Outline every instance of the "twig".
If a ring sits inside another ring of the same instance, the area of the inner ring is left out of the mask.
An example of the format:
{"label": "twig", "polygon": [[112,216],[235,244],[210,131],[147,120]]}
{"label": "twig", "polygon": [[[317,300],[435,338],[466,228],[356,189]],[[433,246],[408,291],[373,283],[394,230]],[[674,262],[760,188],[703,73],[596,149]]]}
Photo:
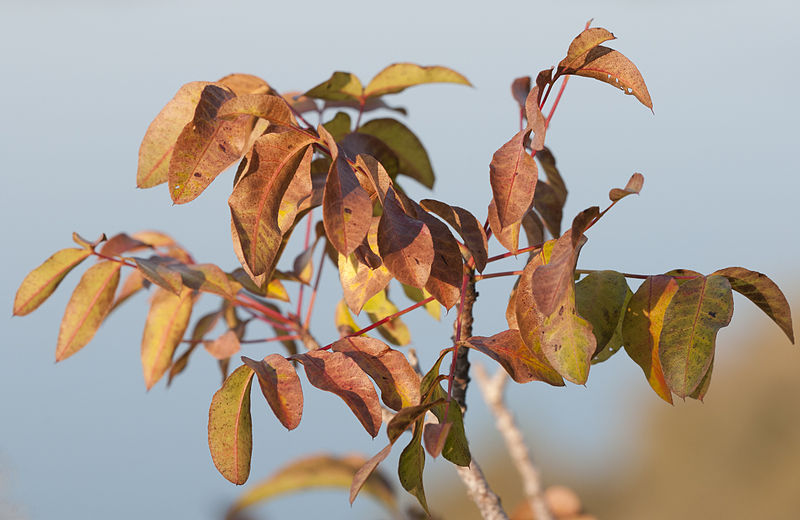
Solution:
{"label": "twig", "polygon": [[496,418],[496,426],[503,436],[509,453],[514,464],[522,479],[524,492],[535,520],[552,520],[553,517],[547,506],[545,501],[539,473],[533,462],[520,430],[511,413],[504,403],[504,391],[508,378],[506,372],[500,368],[490,380],[482,365],[476,365],[475,370],[476,379],[485,400]]}
{"label": "twig", "polygon": [[456,466],[457,472],[459,476],[467,488],[469,495],[478,508],[483,519],[486,520],[507,520],[508,517],[503,509],[498,496],[490,488],[487,481],[480,468],[473,458],[473,459],[468,467]]}

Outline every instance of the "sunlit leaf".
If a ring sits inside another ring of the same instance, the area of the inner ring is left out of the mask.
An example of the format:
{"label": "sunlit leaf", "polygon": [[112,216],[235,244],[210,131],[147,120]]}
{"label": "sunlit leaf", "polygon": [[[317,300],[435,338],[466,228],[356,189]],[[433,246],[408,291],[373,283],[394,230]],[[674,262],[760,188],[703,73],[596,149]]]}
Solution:
{"label": "sunlit leaf", "polygon": [[545,240],[544,231],[544,226],[540,218],[533,210],[529,210],[523,218],[521,224],[527,238],[529,247],[543,244]]}
{"label": "sunlit leaf", "polygon": [[398,160],[398,172],[416,180],[428,188],[432,188],[434,183],[434,174],[429,157],[423,145],[415,134],[399,121],[389,118],[372,119],[359,127],[358,132],[376,137],[385,143],[394,153]]}
{"label": "sunlit leaf", "polygon": [[[364,304],[363,309],[368,315],[373,324],[400,311],[395,304],[389,300],[385,289],[378,292]],[[378,332],[389,342],[400,346],[407,345],[411,340],[410,331],[400,318],[396,318],[383,324],[378,327]]]}
{"label": "sunlit leaf", "polygon": [[519,236],[521,225],[521,221],[516,222],[504,227],[501,226],[497,211],[496,202],[493,198],[489,203],[487,220],[493,235],[502,245],[512,253],[516,254],[519,246]]}
{"label": "sunlit leaf", "polygon": [[[357,470],[352,479],[350,490],[350,496],[349,498],[351,505],[362,488],[367,485],[366,492],[371,492],[368,484],[372,478],[375,470],[380,463],[387,458],[391,451],[393,444],[390,443],[373,457],[368,460]],[[394,494],[390,487],[386,485],[390,492],[391,502],[385,500],[390,507],[394,509]],[[381,482],[385,482],[383,477],[376,474],[381,480]]]}
{"label": "sunlit leaf", "polygon": [[167,181],[170,162],[176,141],[186,125],[192,120],[202,92],[211,83],[205,82],[193,82],[183,85],[156,117],[149,126],[140,146],[137,176],[137,187],[142,188],[150,188]]}
{"label": "sunlit leaf", "polygon": [[713,275],[689,280],[681,284],[671,300],[664,316],[663,326],[659,342],[659,356],[666,381],[670,389],[681,398],[691,394],[698,386],[708,370],[714,354],[716,336],[719,329],[729,324],[733,313],[733,302],[730,282],[724,276]]}
{"label": "sunlit leaf", "polygon": [[358,155],[368,155],[374,157],[386,170],[390,177],[394,178],[398,175],[400,161],[395,152],[384,142],[380,139],[371,135],[358,132],[353,132],[345,136],[340,143],[341,148],[349,160],[355,160]]}
{"label": "sunlit leaf", "polygon": [[353,318],[344,299],[339,301],[334,312],[334,321],[341,338],[342,337],[355,333],[360,328]]}
{"label": "sunlit leaf", "polygon": [[252,423],[250,409],[250,392],[252,383],[253,371],[250,367],[243,365],[230,374],[222,386],[214,395],[209,409],[208,432],[208,442],[213,462],[221,474],[228,480],[237,485],[244,484],[249,476],[252,450]]}
{"label": "sunlit leaf", "polygon": [[425,67],[410,63],[396,63],[385,68],[374,77],[365,88],[363,93],[364,97],[372,97],[401,92],[409,87],[421,84],[444,82],[462,84],[471,86],[470,82],[462,75],[448,68],[440,66],[429,66]]}
{"label": "sunlit leaf", "polygon": [[229,329],[217,338],[211,341],[203,341],[206,351],[218,360],[223,360],[228,359],[240,351],[241,347],[240,341],[236,331],[232,329]]}
{"label": "sunlit leaf", "polygon": [[363,94],[363,87],[357,76],[346,72],[336,71],[329,79],[306,92],[304,96],[312,98],[329,100],[333,101],[348,100],[358,100]]}
{"label": "sunlit leaf", "polygon": [[590,323],[592,327],[592,332],[596,338],[597,352],[605,348],[613,336],[620,321],[620,317],[625,311],[625,305],[628,299],[630,291],[624,276],[620,272],[606,270],[592,273],[580,280],[575,286],[575,299],[576,309],[579,315]]}
{"label": "sunlit leaf", "polygon": [[91,267],[85,272],[72,294],[68,303],[62,320],[58,337],[56,352],[56,361],[60,361],[72,355],[85,346],[94,336],[97,330],[111,309],[116,289],[119,282],[121,263],[109,261],[101,261]]}
{"label": "sunlit leaf", "polygon": [[179,267],[180,272],[183,284],[188,287],[195,290],[216,294],[228,299],[234,299],[240,287],[236,282],[231,282],[227,274],[215,264],[192,264],[192,265]]}
{"label": "sunlit leaf", "polygon": [[418,375],[410,365],[404,354],[391,348],[377,339],[366,337],[348,337],[336,341],[330,349],[335,352],[340,352],[354,360],[363,371],[372,378],[380,389],[383,402],[390,408],[396,410],[418,404],[420,399],[419,391],[420,379]]}
{"label": "sunlit leaf", "polygon": [[611,201],[617,201],[631,194],[639,194],[643,186],[644,178],[642,174],[638,173],[634,173],[631,177],[626,185],[624,189],[615,188],[609,191],[609,197]]}
{"label": "sunlit leaf", "polygon": [[151,246],[124,233],[120,233],[107,240],[99,250],[100,254],[112,257],[117,256],[137,250],[150,248]]}
{"label": "sunlit leaf", "polygon": [[140,273],[149,281],[164,289],[179,295],[183,287],[183,279],[177,266],[182,265],[171,257],[153,256],[148,259],[140,258],[133,258],[137,266]]}
{"label": "sunlit leaf", "polygon": [[266,94],[270,92],[271,88],[267,82],[261,78],[254,75],[241,73],[235,73],[224,76],[216,82],[229,88],[239,96],[250,94]]}
{"label": "sunlit leaf", "polygon": [[155,292],[148,314],[144,329],[141,347],[141,359],[145,383],[148,390],[158,382],[170,366],[175,351],[182,340],[184,332],[188,326],[194,301],[194,291],[185,287],[179,296],[168,291],[160,289]]}
{"label": "sunlit leaf", "polygon": [[628,305],[623,323],[623,335],[624,347],[629,357],[641,367],[650,385],[657,394],[668,403],[673,404],[671,392],[665,380],[658,353],[659,349],[659,341],[663,325],[664,314],[670,301],[678,289],[678,283],[671,277],[662,275],[647,278],[637,290]]}
{"label": "sunlit leaf", "polygon": [[592,27],[584,30],[572,41],[568,49],[567,55],[559,64],[559,73],[564,69],[573,68],[579,65],[585,54],[599,45],[607,41],[615,39],[615,35],[603,28],[597,27]]}
{"label": "sunlit leaf", "polygon": [[[329,455],[312,455],[295,460],[280,468],[266,479],[249,486],[245,492],[237,498],[229,512],[229,518],[232,518],[234,513],[251,506],[290,493],[321,488],[339,488],[345,490],[349,488],[356,477],[357,472],[367,461],[359,455],[351,455],[343,457],[336,457]],[[379,472],[371,472],[362,481],[364,492],[370,495],[391,511],[396,511],[397,507],[395,495],[388,480]],[[351,494],[351,501],[356,497]]]}
{"label": "sunlit leaf", "polygon": [[333,119],[323,124],[324,128],[328,131],[336,142],[339,142],[346,135],[351,132],[352,126],[352,122],[350,116],[344,112],[337,112]]}
{"label": "sunlit leaf", "polygon": [[519,331],[512,329],[501,332],[490,337],[473,336],[466,340],[469,346],[487,355],[499,363],[516,383],[526,383],[532,381],[542,381],[554,386],[564,386],[564,381],[555,369],[551,367],[541,351],[537,352],[524,343]]}
{"label": "sunlit leaf", "polygon": [[246,94],[237,96],[224,101],[220,107],[216,115],[217,119],[227,119],[232,120],[245,115],[264,119],[275,125],[293,126],[295,122],[288,106],[285,101],[280,96],[267,94]]}
{"label": "sunlit leaf", "polygon": [[784,332],[793,344],[794,340],[791,312],[787,299],[776,284],[764,274],[739,267],[730,267],[715,271],[711,274],[725,276],[733,289],[749,299],[777,324]]}
{"label": "sunlit leaf", "polygon": [[55,290],[68,273],[93,253],[89,250],[81,248],[67,248],[57,252],[50,257],[42,264],[27,275],[21,284],[15,296],[13,311],[13,315],[20,316],[29,314],[41,305]]}
{"label": "sunlit leaf", "polygon": [[[428,291],[403,284],[401,284],[405,295],[414,302],[418,303],[430,297],[431,295]],[[433,300],[423,305],[428,314],[438,321],[441,320],[441,304],[437,301]]]}
{"label": "sunlit leaf", "polygon": [[490,182],[501,228],[506,227],[520,221],[532,203],[538,177],[538,169],[535,161],[523,146],[532,129],[528,128],[517,133],[514,137],[495,152],[490,164]]}
{"label": "sunlit leaf", "polygon": [[[354,254],[346,256],[339,254],[338,259],[339,274],[343,292],[344,299],[350,309],[356,314],[360,313],[364,303],[380,291],[385,288],[392,278],[391,274],[384,265],[372,269],[357,260]],[[373,216],[367,238],[372,253],[377,253],[377,235],[379,218]]]}
{"label": "sunlit leaf", "polygon": [[304,400],[300,380],[296,373],[294,365],[278,354],[271,354],[259,362],[246,357],[242,357],[242,361],[253,370],[257,375],[262,392],[274,414],[289,431],[299,426],[302,415]]}
{"label": "sunlit leaf", "polygon": [[487,237],[482,225],[472,213],[458,206],[452,206],[434,199],[424,199],[419,203],[426,210],[436,214],[456,230],[463,239],[475,262],[476,269],[481,273],[484,269],[488,258],[487,247]]}
{"label": "sunlit leaf", "polygon": [[131,237],[147,244],[153,247],[171,247],[177,245],[174,239],[170,236],[162,232],[150,230],[137,232],[132,234]]}
{"label": "sunlit leaf", "polygon": [[349,357],[341,353],[321,350],[315,350],[302,354],[298,354],[293,358],[303,363],[309,383],[322,390],[334,393],[344,400],[370,435],[374,437],[378,434],[382,420],[382,414],[378,396],[367,374]]}
{"label": "sunlit leaf", "polygon": [[378,244],[380,255],[389,271],[402,283],[420,288],[424,287],[429,278],[434,257],[434,247],[431,232],[425,223],[408,215],[398,201],[393,190],[389,190],[384,201],[384,211],[378,227]]}

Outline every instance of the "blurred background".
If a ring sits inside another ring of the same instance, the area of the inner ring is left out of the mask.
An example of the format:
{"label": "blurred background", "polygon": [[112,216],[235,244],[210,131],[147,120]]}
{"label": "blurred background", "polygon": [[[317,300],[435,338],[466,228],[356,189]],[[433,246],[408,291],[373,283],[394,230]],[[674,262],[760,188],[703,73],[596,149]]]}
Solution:
{"label": "blurred background", "polygon": [[[438,177],[433,193],[407,179],[403,186],[415,197],[432,196],[470,209],[483,220],[489,199],[488,166],[492,153],[517,131],[517,110],[509,90],[511,80],[556,64],[589,18],[619,37],[609,44],[638,64],[654,101],[654,114],[615,88],[583,77],[571,80],[547,136],[570,191],[564,219],[593,204],[605,205],[609,188],[623,186],[633,171],[645,174],[642,195],[628,198],[591,231],[579,267],[650,274],[681,267],[708,273],[720,267],[742,266],[766,273],[783,288],[795,309],[800,301],[796,266],[800,248],[793,226],[799,182],[797,172],[798,71],[791,58],[798,47],[797,4],[789,1],[557,2],[500,0],[473,6],[452,2],[207,2],[3,1],[0,5],[0,93],[6,104],[0,134],[3,263],[0,291],[9,309],[23,276],[59,248],[70,247],[73,230],[87,237],[153,228],[170,232],[201,261],[234,268],[227,201],[233,173],[224,174],[193,204],[172,207],[166,188],[135,189],[138,145],[150,121],[183,83],[243,72],[259,75],[281,90],[305,90],[328,78],[334,70],[351,71],[366,81],[387,64],[400,61],[452,66],[476,86],[423,85],[386,100],[409,109],[408,125],[424,142]],[[714,378],[705,403],[664,404],[649,388],[639,368],[622,354],[593,368],[587,386],[510,385],[507,396],[547,482],[574,488],[598,518],[796,518],[800,506],[799,375],[800,353],[760,311],[737,294],[733,324],[719,333]],[[0,519],[167,518],[218,519],[241,491],[217,474],[207,449],[207,407],[220,382],[216,361],[200,352],[168,390],[163,382],[145,393],[139,362],[139,344],[148,302],[142,294],[108,319],[90,345],[58,366],[53,361],[59,321],[77,275],[73,274],[45,305],[29,317],[8,319],[0,329]],[[372,441],[337,397],[309,389],[301,427],[288,434],[258,398],[253,403],[254,443],[252,483],[300,455],[324,452],[374,454],[384,446],[383,433]],[[472,450],[511,511],[522,492],[477,388],[469,389],[466,425]],[[252,511],[252,518],[388,518],[367,496],[348,507],[346,491],[332,490],[277,499]],[[429,504],[443,519],[478,517],[449,464],[430,460],[425,470]],[[454,312],[437,323],[420,310],[406,317],[425,369],[449,341]],[[510,280],[481,282],[475,335],[490,335],[507,327],[503,317]],[[335,271],[328,266],[312,328],[321,341],[336,337],[332,313],[339,296]],[[400,449],[380,467],[393,478]],[[242,353],[252,357],[273,351],[252,344]],[[521,260],[497,266],[499,270],[520,268]],[[407,303],[396,289],[398,306]]]}

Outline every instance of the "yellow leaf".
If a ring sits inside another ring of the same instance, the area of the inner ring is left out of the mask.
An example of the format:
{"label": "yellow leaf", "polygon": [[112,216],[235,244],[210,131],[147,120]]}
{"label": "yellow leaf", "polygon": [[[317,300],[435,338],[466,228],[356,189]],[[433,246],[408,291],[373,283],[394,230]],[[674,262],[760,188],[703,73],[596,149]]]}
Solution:
{"label": "yellow leaf", "polygon": [[27,275],[21,284],[16,294],[13,309],[13,315],[19,316],[26,315],[38,308],[55,290],[67,274],[84,260],[92,254],[90,250],[81,248],[68,248],[56,252],[42,264]]}
{"label": "yellow leaf", "polygon": [[155,294],[146,321],[143,334],[141,350],[141,359],[146,387],[148,391],[163,375],[170,366],[175,351],[182,339],[189,322],[193,304],[193,290],[184,287],[179,296],[163,289],[159,289]]}

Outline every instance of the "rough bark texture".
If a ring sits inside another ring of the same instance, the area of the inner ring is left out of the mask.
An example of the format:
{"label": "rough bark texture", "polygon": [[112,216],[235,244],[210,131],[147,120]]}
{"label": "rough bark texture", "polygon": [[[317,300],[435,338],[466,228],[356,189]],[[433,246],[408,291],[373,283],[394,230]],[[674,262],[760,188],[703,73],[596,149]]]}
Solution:
{"label": "rough bark texture", "polygon": [[[466,393],[468,384],[470,380],[469,373],[470,367],[470,363],[468,359],[469,348],[459,348],[456,358],[452,396],[461,407],[463,411],[466,411]],[[457,339],[462,341],[472,336],[473,314],[473,307],[478,294],[475,289],[475,283],[470,272],[470,280],[467,285],[461,314],[460,327],[460,335],[458,331],[459,321],[455,322],[453,339],[456,344]]]}

